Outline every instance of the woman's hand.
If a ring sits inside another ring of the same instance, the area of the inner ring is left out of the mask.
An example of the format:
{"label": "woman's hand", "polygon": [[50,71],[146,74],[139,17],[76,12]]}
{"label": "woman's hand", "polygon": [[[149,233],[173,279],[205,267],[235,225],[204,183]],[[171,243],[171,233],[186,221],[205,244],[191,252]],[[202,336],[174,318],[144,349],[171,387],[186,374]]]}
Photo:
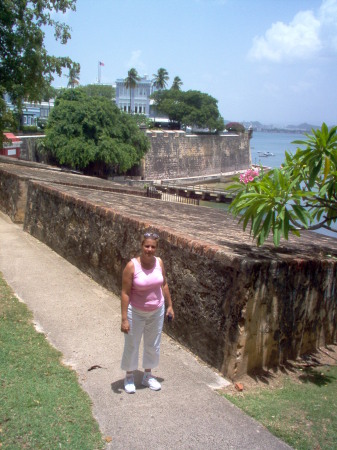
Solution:
{"label": "woman's hand", "polygon": [[122,319],[121,326],[121,331],[124,333],[128,334],[129,330],[130,332],[130,327],[128,319]]}
{"label": "woman's hand", "polygon": [[168,317],[170,315],[172,319],[173,321],[175,316],[174,311],[172,306],[168,306],[166,312],[166,317]]}

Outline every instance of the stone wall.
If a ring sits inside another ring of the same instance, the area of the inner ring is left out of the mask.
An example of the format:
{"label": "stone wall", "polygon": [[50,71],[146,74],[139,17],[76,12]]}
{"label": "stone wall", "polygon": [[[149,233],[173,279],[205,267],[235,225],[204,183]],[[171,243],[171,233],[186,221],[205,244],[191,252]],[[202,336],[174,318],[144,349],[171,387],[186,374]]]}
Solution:
{"label": "stone wall", "polygon": [[34,181],[29,183],[24,229],[48,245],[95,280],[116,293],[120,293],[122,271],[127,261],[138,253],[140,239],[143,231],[150,228],[160,234],[159,256],[164,260],[176,313],[176,321],[166,331],[205,361],[233,380],[244,373],[274,366],[337,340],[337,240],[307,233],[299,240],[291,240],[276,249],[270,244],[258,249],[228,214],[207,208],[169,203],[117,193],[102,192],[73,186],[57,185]]}
{"label": "stone wall", "polygon": [[235,171],[247,169],[251,163],[249,141],[250,143],[249,134],[245,133],[236,135],[228,133],[223,135],[187,135],[183,132],[179,131],[148,131],[147,135],[151,142],[151,148],[145,157],[145,161],[142,174],[145,179],[163,179],[187,177]]}
{"label": "stone wall", "polygon": [[[146,134],[151,143],[151,147],[139,167],[133,169],[132,174],[140,175],[145,180],[155,180],[217,174],[224,172],[230,172],[247,169],[251,165],[250,150],[250,133],[215,135],[187,135],[182,131],[147,131]],[[47,156],[41,153],[37,148],[37,142],[42,137],[24,137],[22,146],[21,157],[27,160],[48,163]]]}
{"label": "stone wall", "polygon": [[42,162],[47,163],[48,161],[47,157],[42,153],[38,149],[38,142],[45,136],[40,134],[35,136],[33,135],[30,136],[28,135],[19,136],[22,142],[21,147],[21,159],[36,162]]}
{"label": "stone wall", "polygon": [[28,184],[28,180],[34,180],[47,181],[48,183],[59,184],[82,187],[101,191],[127,193],[131,195],[143,196],[147,196],[146,190],[139,188],[111,182],[105,180],[67,172],[55,167],[28,161],[16,160],[8,157],[0,156],[0,210],[7,214],[15,223],[23,223],[26,209],[26,203]]}
{"label": "stone wall", "polygon": [[23,223],[25,214],[26,204],[27,184],[27,180],[17,175],[8,173],[0,170],[0,210],[9,216],[13,222]]}

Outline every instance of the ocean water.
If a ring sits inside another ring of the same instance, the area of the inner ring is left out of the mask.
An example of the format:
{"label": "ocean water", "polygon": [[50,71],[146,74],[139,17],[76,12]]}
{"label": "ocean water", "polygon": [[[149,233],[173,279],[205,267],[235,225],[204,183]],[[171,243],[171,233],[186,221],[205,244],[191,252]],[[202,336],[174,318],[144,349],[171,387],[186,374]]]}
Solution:
{"label": "ocean water", "polygon": [[[291,153],[295,153],[298,146],[298,144],[292,144],[293,141],[298,140],[305,140],[308,138],[304,135],[299,133],[279,133],[257,132],[253,132],[253,136],[250,142],[252,164],[261,164],[273,168],[280,167],[281,163],[285,160],[285,150]],[[272,153],[274,156],[263,157],[262,154],[268,152]]]}

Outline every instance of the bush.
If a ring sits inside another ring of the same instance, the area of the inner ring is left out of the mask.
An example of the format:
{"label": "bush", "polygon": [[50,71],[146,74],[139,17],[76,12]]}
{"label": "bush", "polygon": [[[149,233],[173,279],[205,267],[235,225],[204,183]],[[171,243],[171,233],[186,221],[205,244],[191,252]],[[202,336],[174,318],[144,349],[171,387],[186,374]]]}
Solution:
{"label": "bush", "polygon": [[245,132],[245,128],[241,123],[235,122],[230,122],[225,125],[225,130],[233,132],[243,133]]}
{"label": "bush", "polygon": [[25,132],[36,132],[38,131],[38,127],[36,126],[29,126],[25,125],[23,126],[22,127],[22,131]]}

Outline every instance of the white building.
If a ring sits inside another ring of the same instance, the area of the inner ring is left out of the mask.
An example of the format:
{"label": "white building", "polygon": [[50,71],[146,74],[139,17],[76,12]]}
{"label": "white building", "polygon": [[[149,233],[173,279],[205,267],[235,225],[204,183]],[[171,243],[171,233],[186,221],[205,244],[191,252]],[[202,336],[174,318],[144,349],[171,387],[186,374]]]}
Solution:
{"label": "white building", "polygon": [[150,96],[154,91],[155,89],[151,80],[148,79],[146,75],[137,82],[136,87],[130,90],[130,88],[125,88],[125,79],[120,79],[116,80],[116,104],[122,111],[130,113],[139,114],[143,114],[149,117],[151,116],[150,109]]}

